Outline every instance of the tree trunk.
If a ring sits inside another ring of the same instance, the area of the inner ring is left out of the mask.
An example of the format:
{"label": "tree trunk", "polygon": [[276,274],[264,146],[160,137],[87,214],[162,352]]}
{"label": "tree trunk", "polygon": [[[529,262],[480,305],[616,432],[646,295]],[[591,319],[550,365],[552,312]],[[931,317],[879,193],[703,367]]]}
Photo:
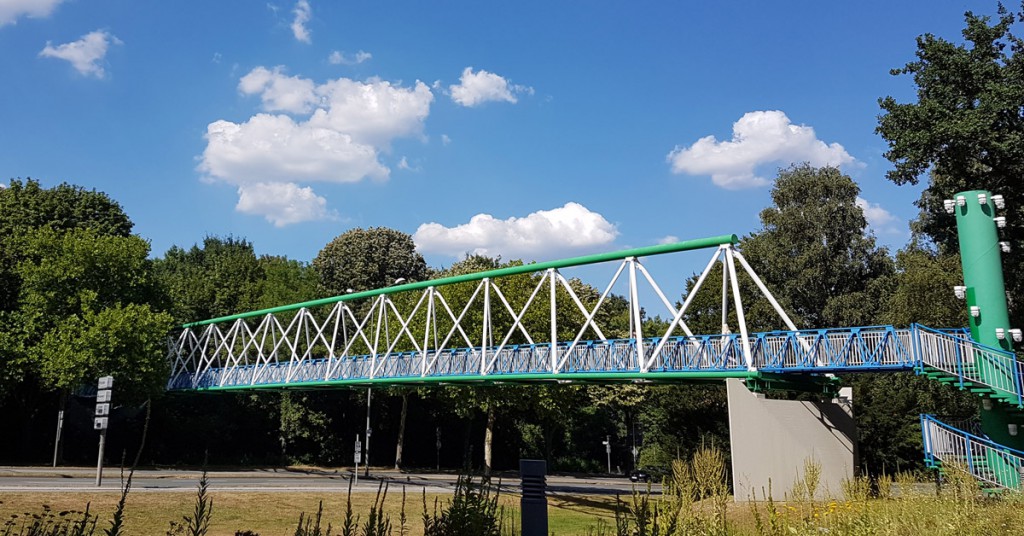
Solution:
{"label": "tree trunk", "polygon": [[395,469],[400,470],[402,462],[403,445],[407,413],[408,403],[408,392],[403,392],[402,397],[402,404],[398,434],[397,438],[395,462]]}
{"label": "tree trunk", "polygon": [[489,476],[492,471],[492,453],[493,433],[496,417],[494,406],[490,405],[487,411],[487,419],[485,431],[484,456],[484,475]]}

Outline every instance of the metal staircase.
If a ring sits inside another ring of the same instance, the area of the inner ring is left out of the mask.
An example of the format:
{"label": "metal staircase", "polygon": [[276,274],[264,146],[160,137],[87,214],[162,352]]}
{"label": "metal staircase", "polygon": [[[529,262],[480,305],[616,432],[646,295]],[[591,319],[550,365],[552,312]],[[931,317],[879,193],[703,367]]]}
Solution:
{"label": "metal staircase", "polygon": [[944,472],[952,467],[965,471],[981,482],[985,488],[1020,490],[1024,468],[1024,452],[1005,447],[982,437],[949,425],[930,415],[921,415],[921,423],[926,465]]}

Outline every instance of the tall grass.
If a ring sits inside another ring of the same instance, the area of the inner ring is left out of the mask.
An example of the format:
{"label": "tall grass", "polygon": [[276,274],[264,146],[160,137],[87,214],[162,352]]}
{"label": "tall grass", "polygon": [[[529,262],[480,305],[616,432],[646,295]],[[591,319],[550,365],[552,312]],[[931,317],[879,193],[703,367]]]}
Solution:
{"label": "tall grass", "polygon": [[880,475],[873,479],[858,477],[842,482],[842,497],[833,497],[830,490],[821,486],[822,466],[814,460],[807,460],[799,477],[782,501],[773,496],[771,485],[750,497],[746,507],[730,507],[725,460],[723,453],[713,448],[701,448],[688,460],[675,460],[659,497],[649,489],[635,490],[627,503],[617,498],[614,527],[602,522],[587,529],[587,535],[643,536],[724,535],[793,536],[944,535],[1024,534],[1024,497],[1017,492],[984,493],[975,479],[961,467],[947,466],[944,470],[944,481],[940,487],[922,482],[912,474]]}

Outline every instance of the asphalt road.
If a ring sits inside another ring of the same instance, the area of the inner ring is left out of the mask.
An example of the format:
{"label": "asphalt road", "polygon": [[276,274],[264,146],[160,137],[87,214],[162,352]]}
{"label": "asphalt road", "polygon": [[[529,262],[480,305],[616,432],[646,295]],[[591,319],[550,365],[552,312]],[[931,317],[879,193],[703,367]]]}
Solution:
{"label": "asphalt road", "polygon": [[[346,471],[275,469],[208,471],[209,490],[220,492],[292,492],[343,493],[348,491],[352,472]],[[75,467],[0,467],[0,492],[106,492],[120,490],[120,468],[105,468],[102,487],[95,487],[95,468]],[[423,489],[435,493],[451,492],[455,487],[457,475],[442,473],[408,473],[389,470],[372,472],[369,479],[360,476],[352,488],[354,492],[376,492],[380,483],[386,481],[393,492],[404,485],[411,491]],[[626,477],[556,476],[547,477],[548,492],[555,494],[601,495],[630,494],[635,486],[645,490],[646,484],[633,484]],[[194,491],[201,476],[201,471],[171,469],[140,469],[135,472],[132,482],[132,492],[173,492]],[[521,489],[518,474],[495,475],[491,482],[500,482],[502,492],[516,493]],[[652,491],[661,492],[661,485],[652,485]]]}

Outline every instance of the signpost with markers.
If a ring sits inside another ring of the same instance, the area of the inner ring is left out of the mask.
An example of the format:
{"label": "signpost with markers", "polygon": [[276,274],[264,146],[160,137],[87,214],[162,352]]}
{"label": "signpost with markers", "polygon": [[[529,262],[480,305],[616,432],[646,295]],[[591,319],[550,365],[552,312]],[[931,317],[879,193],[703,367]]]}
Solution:
{"label": "signpost with markers", "polygon": [[113,376],[104,376],[99,379],[98,384],[97,397],[94,420],[94,429],[100,431],[96,480],[96,486],[100,487],[102,483],[103,462],[106,434],[108,428],[112,394]]}
{"label": "signpost with markers", "polygon": [[356,435],[354,447],[354,461],[355,465],[354,470],[354,479],[353,484],[358,486],[358,481],[359,465],[361,461],[362,455],[362,444],[358,435]]}

